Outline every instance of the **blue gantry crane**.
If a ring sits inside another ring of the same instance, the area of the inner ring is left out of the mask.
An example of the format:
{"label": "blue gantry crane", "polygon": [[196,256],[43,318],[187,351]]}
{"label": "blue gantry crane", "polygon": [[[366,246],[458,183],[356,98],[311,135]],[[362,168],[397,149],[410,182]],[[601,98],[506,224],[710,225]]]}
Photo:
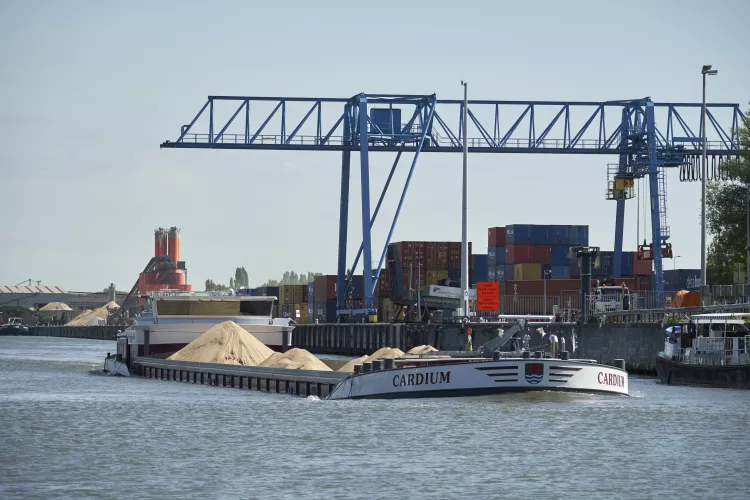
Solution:
{"label": "blue gantry crane", "polygon": [[[349,98],[270,97],[210,96],[189,124],[183,125],[178,139],[161,143],[161,148],[183,148],[303,151],[336,151],[342,153],[338,258],[337,306],[343,310],[348,286],[361,258],[363,267],[364,310],[372,310],[374,290],[420,153],[463,152],[463,100],[440,100],[434,95],[357,94]],[[654,292],[664,292],[662,259],[671,256],[666,198],[666,169],[676,166],[693,173],[700,158],[703,131],[700,125],[700,103],[656,103],[647,98],[599,102],[468,100],[467,139],[469,153],[529,153],[618,155],[618,163],[608,169],[607,198],[616,201],[614,277],[620,277],[626,199],[634,197],[635,179],[649,177],[652,243],[639,246],[639,257],[654,260]],[[707,105],[707,154],[715,161],[738,154],[738,139],[733,133],[745,117],[738,104],[715,103]],[[377,266],[373,269],[371,231],[403,153],[414,153]],[[351,155],[354,151],[360,155],[362,242],[351,267],[347,267],[347,249]],[[396,152],[394,161],[375,208],[371,211],[369,176],[369,152]]]}

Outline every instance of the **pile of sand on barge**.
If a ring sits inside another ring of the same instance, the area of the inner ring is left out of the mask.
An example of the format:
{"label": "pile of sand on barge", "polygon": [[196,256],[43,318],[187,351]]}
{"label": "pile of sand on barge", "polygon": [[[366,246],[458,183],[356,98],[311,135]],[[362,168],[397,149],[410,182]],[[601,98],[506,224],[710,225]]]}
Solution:
{"label": "pile of sand on barge", "polygon": [[405,353],[397,348],[384,347],[378,350],[366,358],[364,362],[371,362],[378,359],[397,358],[403,357]]}
{"label": "pile of sand on barge", "polygon": [[258,366],[274,354],[274,352],[248,332],[232,321],[226,321],[209,329],[189,344],[168,358],[172,360],[227,364],[250,366]]}
{"label": "pile of sand on barge", "polygon": [[276,368],[307,370],[332,371],[328,366],[315,356],[305,349],[294,348],[284,353],[273,352],[270,357],[260,364],[261,367]]}
{"label": "pile of sand on barge", "polygon": [[337,372],[346,372],[353,373],[355,365],[361,364],[369,357],[365,354],[364,356],[350,360],[338,369]]}
{"label": "pile of sand on barge", "polygon": [[408,351],[407,350],[407,354],[427,354],[429,353],[438,351],[437,349],[432,346],[428,345],[422,345],[414,347]]}

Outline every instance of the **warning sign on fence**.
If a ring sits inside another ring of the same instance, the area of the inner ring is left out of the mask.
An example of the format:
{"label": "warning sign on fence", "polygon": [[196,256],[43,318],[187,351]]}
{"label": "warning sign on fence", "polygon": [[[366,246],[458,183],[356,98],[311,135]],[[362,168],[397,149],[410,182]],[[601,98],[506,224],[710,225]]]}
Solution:
{"label": "warning sign on fence", "polygon": [[477,311],[497,311],[500,309],[499,304],[499,282],[477,282],[476,288],[477,290]]}

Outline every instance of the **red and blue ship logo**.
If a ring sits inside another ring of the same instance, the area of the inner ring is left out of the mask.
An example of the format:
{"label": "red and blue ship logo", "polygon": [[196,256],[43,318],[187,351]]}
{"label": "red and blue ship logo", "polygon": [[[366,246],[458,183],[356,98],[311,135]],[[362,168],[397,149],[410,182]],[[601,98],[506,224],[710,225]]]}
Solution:
{"label": "red and blue ship logo", "polygon": [[542,381],[544,374],[544,363],[526,363],[525,368],[525,377],[526,381],[530,384],[538,384]]}

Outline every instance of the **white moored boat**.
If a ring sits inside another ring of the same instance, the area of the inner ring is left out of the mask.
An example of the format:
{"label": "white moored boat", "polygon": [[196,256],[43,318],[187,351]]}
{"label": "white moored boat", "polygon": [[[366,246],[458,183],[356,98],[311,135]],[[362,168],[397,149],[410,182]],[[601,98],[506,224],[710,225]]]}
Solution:
{"label": "white moored boat", "polygon": [[575,360],[555,358],[512,357],[499,359],[473,358],[401,359],[376,361],[369,372],[356,373],[340,382],[327,399],[370,398],[399,398],[472,396],[535,391],[556,391],[617,394],[628,395],[628,374],[624,369],[602,365],[590,360]]}
{"label": "white moored boat", "polygon": [[276,297],[218,294],[202,292],[179,292],[173,293],[153,292],[148,295],[145,312],[134,318],[134,323],[118,336],[118,354],[105,359],[105,372],[112,374],[123,374],[123,366],[130,366],[130,361],[138,357],[151,356],[163,357],[177,351],[197,338],[211,327],[226,321],[232,321],[253,335],[261,342],[273,350],[282,351],[291,346],[291,337],[294,326],[288,318],[273,318],[272,311]]}

